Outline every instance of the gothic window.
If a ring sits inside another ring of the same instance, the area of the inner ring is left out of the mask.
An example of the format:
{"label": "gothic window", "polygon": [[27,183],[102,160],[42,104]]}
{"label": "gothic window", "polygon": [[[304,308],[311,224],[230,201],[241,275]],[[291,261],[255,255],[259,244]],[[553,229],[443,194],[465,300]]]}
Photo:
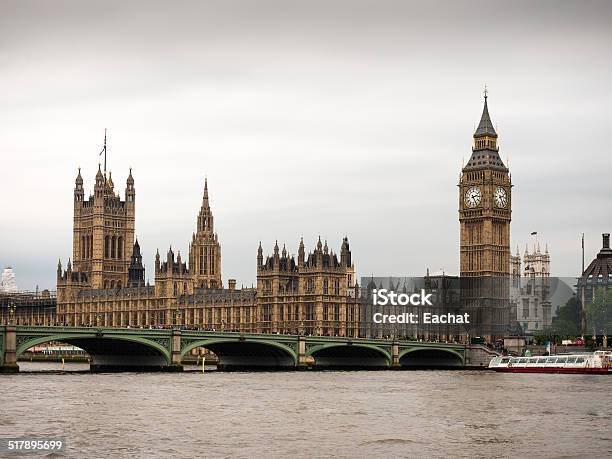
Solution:
{"label": "gothic window", "polygon": [[114,235],[111,240],[111,251],[110,258],[114,259],[116,256],[116,238]]}
{"label": "gothic window", "polygon": [[120,237],[118,239],[117,258],[121,260],[122,258],[123,260],[123,239],[124,238]]}
{"label": "gothic window", "polygon": [[323,294],[327,295],[328,293],[328,279],[324,279],[323,284]]}
{"label": "gothic window", "polygon": [[271,306],[269,305],[264,305],[263,308],[263,321],[266,322],[267,322],[271,321]]}
{"label": "gothic window", "polygon": [[340,320],[340,309],[339,305],[335,305],[334,308],[334,316],[333,320],[337,322],[338,321]]}
{"label": "gothic window", "polygon": [[314,319],[314,305],[310,303],[306,305],[306,320],[309,321],[313,321]]}

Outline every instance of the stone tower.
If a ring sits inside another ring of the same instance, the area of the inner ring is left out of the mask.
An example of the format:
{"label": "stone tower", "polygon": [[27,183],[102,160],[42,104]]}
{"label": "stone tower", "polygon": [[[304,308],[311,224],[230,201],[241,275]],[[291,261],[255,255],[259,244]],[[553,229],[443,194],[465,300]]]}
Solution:
{"label": "stone tower", "polygon": [[512,187],[510,173],[499,156],[498,137],[490,118],[485,90],[483,113],[477,129],[473,136],[472,154],[468,162],[462,169],[459,186],[460,256],[460,270],[462,281],[462,295],[464,306],[470,309],[475,316],[473,324],[479,328],[472,331],[489,337],[502,335],[506,331],[509,289],[510,257],[511,191]]}
{"label": "stone tower", "polygon": [[192,276],[195,288],[222,288],[221,271],[221,250],[217,235],[214,231],[214,221],[209,202],[207,179],[205,180],[203,199],[202,205],[197,220],[197,232],[193,234],[189,249],[189,271]]}
{"label": "stone tower", "polygon": [[86,201],[84,197],[83,181],[80,170],[75,181],[74,200],[72,269],[76,272],[85,273],[91,288],[119,288],[127,285],[131,254],[134,243],[135,217],[135,189],[131,169],[126,182],[125,201],[121,200],[119,193],[115,192],[111,173],[101,172],[100,165],[95,179],[94,192]]}

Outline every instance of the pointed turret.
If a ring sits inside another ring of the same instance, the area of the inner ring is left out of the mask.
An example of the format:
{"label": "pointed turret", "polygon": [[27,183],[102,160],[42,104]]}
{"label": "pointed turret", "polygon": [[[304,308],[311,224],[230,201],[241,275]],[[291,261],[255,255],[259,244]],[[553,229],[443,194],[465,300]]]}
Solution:
{"label": "pointed turret", "polygon": [[351,258],[351,254],[349,245],[348,238],[349,237],[345,236],[342,243],[341,248],[341,262],[342,266],[349,267],[351,267],[352,263]]}
{"label": "pointed turret", "polygon": [[303,240],[303,236],[300,240],[299,248],[298,249],[298,264],[302,267],[305,261],[305,249]]}
{"label": "pointed turret", "polygon": [[487,101],[488,97],[487,93],[485,90],[484,101],[484,105],[483,110],[479,124],[474,134],[474,138],[487,137],[497,138],[497,134],[494,128],[489,114]]}
{"label": "pointed turret", "polygon": [[110,191],[111,189],[111,192],[114,188],[114,183],[112,179],[112,171],[109,171],[109,177],[108,175],[107,185]]}
{"label": "pointed turret", "polygon": [[82,202],[84,201],[84,197],[83,180],[81,174],[81,170],[79,166],[78,170],[78,174],[75,180],[74,199],[75,207],[75,211],[78,207],[82,206]]}
{"label": "pointed turret", "polygon": [[[144,285],[145,269],[142,263],[142,258],[139,243],[137,237],[134,244],[134,245],[129,268],[128,271],[128,287],[138,287]],[[156,263],[158,258],[158,254],[156,257]]]}
{"label": "pointed turret", "polygon": [[78,170],[78,174],[75,180],[75,185],[78,187],[76,188],[82,187],[83,183],[83,180],[81,174],[81,169],[79,166]]}
{"label": "pointed turret", "polygon": [[263,249],[260,240],[257,254],[257,266],[259,267],[263,266]]}

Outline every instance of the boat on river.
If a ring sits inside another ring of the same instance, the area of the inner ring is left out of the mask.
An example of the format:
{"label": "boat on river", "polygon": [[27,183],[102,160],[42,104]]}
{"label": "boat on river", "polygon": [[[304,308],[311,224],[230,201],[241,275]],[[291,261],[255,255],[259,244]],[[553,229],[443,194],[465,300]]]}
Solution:
{"label": "boat on river", "polygon": [[612,374],[612,351],[596,351],[592,353],[562,354],[558,355],[525,357],[501,356],[492,358],[489,364],[488,368],[498,372],[519,373],[558,373],[581,374]]}

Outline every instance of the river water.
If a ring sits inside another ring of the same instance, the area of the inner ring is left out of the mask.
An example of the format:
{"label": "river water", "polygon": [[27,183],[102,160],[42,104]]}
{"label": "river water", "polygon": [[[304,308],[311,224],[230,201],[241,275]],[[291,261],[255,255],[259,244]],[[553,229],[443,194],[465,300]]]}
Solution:
{"label": "river water", "polygon": [[[612,455],[612,378],[607,376],[577,375],[502,374],[471,371],[418,371],[229,373],[217,372],[89,374],[84,372],[42,373],[26,371],[57,369],[57,364],[21,362],[21,374],[0,376],[0,437],[64,438],[68,449],[52,457],[96,458],[101,457],[150,458],[211,457],[462,457],[604,457]],[[66,364],[65,370],[84,370],[88,365]]]}

